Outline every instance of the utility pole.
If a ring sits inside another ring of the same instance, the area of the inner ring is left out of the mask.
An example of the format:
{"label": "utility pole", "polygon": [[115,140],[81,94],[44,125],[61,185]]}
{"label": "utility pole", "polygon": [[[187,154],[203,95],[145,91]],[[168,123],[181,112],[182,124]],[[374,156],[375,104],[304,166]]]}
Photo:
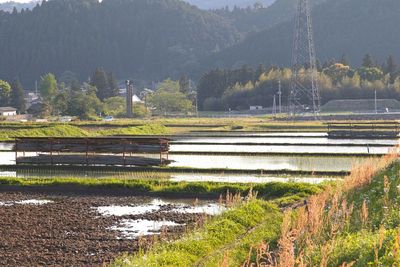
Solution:
{"label": "utility pole", "polygon": [[298,0],[297,13],[295,19],[295,26],[292,51],[292,76],[289,94],[289,116],[293,117],[308,110],[310,107],[316,119],[320,110],[320,94],[317,82],[316,54],[315,50],[312,24],[311,11],[309,0]]}
{"label": "utility pole", "polygon": [[133,107],[132,103],[133,91],[133,85],[131,81],[129,80],[127,80],[126,83],[126,115],[128,118],[132,118],[133,116]]}
{"label": "utility pole", "polygon": [[281,80],[278,81],[278,86],[279,90],[278,88],[279,103],[279,114],[282,114],[282,97],[281,84]]}
{"label": "utility pole", "polygon": [[377,99],[377,92],[375,89],[375,99],[374,97],[375,103],[375,114],[378,114],[378,110]]}
{"label": "utility pole", "polygon": [[275,117],[277,112],[276,105],[276,95],[274,95],[273,100],[273,108],[272,112],[274,117]]}

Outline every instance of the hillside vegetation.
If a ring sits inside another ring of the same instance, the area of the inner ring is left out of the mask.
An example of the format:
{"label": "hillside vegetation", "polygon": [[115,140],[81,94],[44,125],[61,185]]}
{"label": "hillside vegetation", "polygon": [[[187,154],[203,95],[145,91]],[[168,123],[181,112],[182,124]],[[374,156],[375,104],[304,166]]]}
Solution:
{"label": "hillside vegetation", "polygon": [[93,69],[100,66],[120,75],[147,78],[162,77],[168,75],[181,75],[180,71],[196,65],[199,59],[212,52],[232,45],[240,39],[240,34],[226,19],[211,12],[204,11],[179,0],[105,0],[100,3],[96,0],[52,0],[43,3],[32,10],[16,13],[0,12],[0,56],[5,63],[0,64],[0,78],[10,80],[18,76],[23,83],[31,84],[42,75],[49,72],[59,75],[68,70],[72,71],[78,75],[81,80],[86,79]]}
{"label": "hillside vegetation", "polygon": [[[329,0],[315,6],[313,12],[313,18],[315,41],[317,56],[321,62],[334,58],[339,59],[342,54],[348,55],[351,63],[356,65],[360,64],[362,56],[367,53],[373,54],[379,61],[391,54],[400,59],[400,51],[398,47],[400,30],[397,26],[400,22],[398,14],[400,10],[400,2],[396,0]],[[253,65],[261,63],[290,66],[294,20],[288,20],[273,27],[254,34],[240,43],[222,51],[217,55],[208,60],[208,64],[227,67],[237,66],[245,63]]]}
{"label": "hillside vegetation", "polygon": [[[8,13],[0,11],[0,56],[5,63],[0,64],[0,78],[10,80],[18,76],[24,85],[31,85],[43,74],[51,72],[58,76],[68,70],[77,74],[81,80],[85,80],[94,68],[101,66],[120,77],[142,80],[158,80],[168,77],[177,78],[184,73],[188,74],[191,78],[198,79],[202,73],[214,67],[239,67],[245,64],[256,65],[260,63],[267,65],[290,66],[290,58],[296,1],[288,0],[278,0],[268,7],[203,10],[179,0],[105,0],[100,3],[96,0],[50,0],[28,11]],[[314,0],[313,19],[317,54],[321,62],[347,54],[352,64],[358,65],[363,55],[369,53],[381,61],[392,53],[397,59],[400,55],[398,47],[400,2],[396,0]]]}

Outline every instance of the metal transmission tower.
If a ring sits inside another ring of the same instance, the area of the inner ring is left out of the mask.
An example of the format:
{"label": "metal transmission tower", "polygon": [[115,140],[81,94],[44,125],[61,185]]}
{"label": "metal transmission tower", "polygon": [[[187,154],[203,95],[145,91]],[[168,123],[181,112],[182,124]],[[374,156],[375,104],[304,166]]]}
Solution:
{"label": "metal transmission tower", "polygon": [[313,112],[316,117],[320,110],[320,95],[317,80],[316,56],[313,37],[313,32],[311,14],[311,9],[309,0],[298,0],[297,14],[295,20],[295,26],[292,53],[292,74],[293,74],[290,87],[289,104],[289,116],[295,116],[297,114],[309,111]]}

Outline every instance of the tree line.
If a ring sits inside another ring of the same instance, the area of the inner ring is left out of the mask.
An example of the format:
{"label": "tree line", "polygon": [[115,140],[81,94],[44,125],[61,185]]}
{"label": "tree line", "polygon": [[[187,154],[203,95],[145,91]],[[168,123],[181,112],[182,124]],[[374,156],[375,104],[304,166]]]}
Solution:
{"label": "tree line", "polygon": [[25,95],[24,90],[18,78],[15,78],[13,81],[9,82],[2,80],[0,80],[0,106],[3,107],[9,107],[9,106],[13,107],[17,109],[19,113],[25,113],[26,111],[26,106]]}
{"label": "tree line", "polygon": [[0,76],[11,80],[17,73],[25,87],[32,85],[41,74],[49,72],[59,76],[66,70],[72,70],[79,75],[80,80],[85,80],[96,66],[102,66],[121,77],[135,76],[142,80],[158,79],[169,76],[178,78],[180,74],[178,69],[185,70],[198,64],[199,59],[217,48],[221,49],[235,43],[240,37],[236,29],[230,25],[226,19],[208,11],[198,9],[180,0],[137,0],[133,1],[119,0],[59,0],[55,1],[44,1],[31,10],[23,9],[19,12],[15,9],[12,13],[0,11]]}
{"label": "tree line", "polygon": [[[100,116],[104,116],[108,115],[122,117],[126,116],[126,98],[120,95],[117,79],[113,73],[105,71],[103,68],[97,68],[86,82],[81,83],[73,72],[67,71],[57,78],[54,74],[50,73],[41,76],[38,86],[38,91],[40,94],[40,100],[35,103],[27,110],[25,100],[25,94],[21,84],[17,79],[11,83],[0,80],[0,106],[12,106],[18,109],[18,112],[22,114],[26,112],[40,117],[59,116],[74,116],[84,119],[95,119]],[[186,113],[194,111],[195,95],[190,85],[190,80],[184,75],[177,82],[170,79],[165,80],[157,85],[156,90],[137,91],[135,92],[145,100],[136,104],[133,107],[133,113],[135,117],[145,117],[153,114],[157,115],[161,115],[173,113]]]}
{"label": "tree line", "polygon": [[[292,78],[292,72],[290,68],[281,68],[274,66],[267,68],[263,65],[260,65],[255,69],[245,65],[241,68],[236,70],[214,69],[204,74],[200,80],[198,88],[198,94],[199,108],[202,110],[223,111],[230,110],[247,110],[251,106],[260,106],[269,107],[273,105],[273,101],[274,95],[277,95],[279,84],[281,85],[283,105],[287,105],[287,97],[289,94],[290,83]],[[362,65],[356,68],[352,67],[345,55],[342,56],[340,60],[331,60],[322,64],[318,63],[317,78],[323,104],[336,99],[373,99],[376,90],[379,98],[397,99],[400,100],[400,74],[398,66],[394,57],[390,55],[383,64],[379,64],[370,54],[366,54],[362,61]],[[304,84],[310,83],[310,78],[305,73],[304,78]],[[302,69],[305,71],[307,66]]]}

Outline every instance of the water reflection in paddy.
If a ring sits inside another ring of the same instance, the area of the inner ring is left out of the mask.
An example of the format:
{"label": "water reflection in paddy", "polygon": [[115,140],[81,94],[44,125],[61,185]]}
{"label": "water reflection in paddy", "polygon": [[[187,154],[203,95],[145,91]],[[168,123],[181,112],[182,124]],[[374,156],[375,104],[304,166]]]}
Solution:
{"label": "water reflection in paddy", "polygon": [[242,136],[242,137],[239,136],[235,137],[203,137],[183,138],[175,141],[176,145],[181,142],[190,143],[212,143],[216,144],[231,143],[251,143],[260,144],[264,143],[283,144],[348,144],[357,144],[361,145],[374,144],[382,144],[390,146],[394,146],[400,142],[398,140],[382,139],[372,140],[374,139],[329,139],[326,137],[321,136],[321,137],[306,138],[298,137],[295,138],[291,137],[258,137],[258,138]]}
{"label": "water reflection in paddy", "polygon": [[354,146],[325,146],[292,146],[294,145],[286,146],[266,146],[262,145],[256,146],[248,146],[226,145],[180,145],[176,144],[171,146],[171,152],[223,152],[230,153],[228,152],[237,153],[306,153],[339,154],[376,154],[374,155],[383,154],[387,154],[393,146],[383,147]]}
{"label": "water reflection in paddy", "polygon": [[172,167],[190,167],[202,169],[219,168],[217,169],[260,170],[280,170],[303,171],[350,171],[354,165],[363,161],[363,158],[341,157],[313,157],[291,156],[225,156],[203,155],[171,155],[170,159],[176,161],[171,164]]}
{"label": "water reflection in paddy", "polygon": [[175,174],[171,176],[171,181],[180,182],[209,182],[232,183],[249,183],[258,184],[276,182],[285,182],[306,183],[317,184],[328,181],[334,181],[344,179],[339,177],[334,178],[332,177],[310,177],[298,176],[288,177],[270,176],[252,175],[248,175],[214,174]]}

